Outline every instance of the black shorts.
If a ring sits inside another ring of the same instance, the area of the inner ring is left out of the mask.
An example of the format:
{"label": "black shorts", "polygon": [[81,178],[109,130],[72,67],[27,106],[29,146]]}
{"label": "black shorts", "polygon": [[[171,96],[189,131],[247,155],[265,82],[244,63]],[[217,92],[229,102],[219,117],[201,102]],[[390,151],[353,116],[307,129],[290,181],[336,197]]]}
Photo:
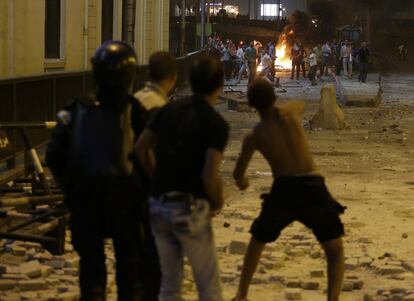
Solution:
{"label": "black shorts", "polygon": [[277,178],[274,183],[270,195],[263,195],[264,201],[262,205],[262,210],[258,218],[254,221],[250,231],[255,239],[265,243],[272,242],[277,239],[284,228],[294,221],[299,221],[312,230],[319,242],[325,242],[339,238],[344,235],[344,227],[339,217],[340,214],[344,212],[345,208],[338,203],[331,195],[328,191],[323,177],[314,175],[307,176],[297,176]]}

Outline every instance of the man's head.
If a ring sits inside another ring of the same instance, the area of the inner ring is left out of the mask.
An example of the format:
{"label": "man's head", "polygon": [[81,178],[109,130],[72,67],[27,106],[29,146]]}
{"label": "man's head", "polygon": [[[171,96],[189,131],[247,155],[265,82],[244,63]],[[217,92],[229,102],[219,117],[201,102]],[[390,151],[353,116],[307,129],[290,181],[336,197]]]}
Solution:
{"label": "man's head", "polygon": [[160,85],[165,91],[168,95],[172,91],[175,85],[177,78],[177,68],[176,59],[170,54],[166,52],[161,51],[156,53],[152,54],[149,60],[149,74],[151,81],[152,81]]}
{"label": "man's head", "polygon": [[367,47],[367,43],[366,42],[362,42],[361,46],[362,48],[366,48]]}
{"label": "man's head", "polygon": [[216,59],[209,57],[203,57],[197,62],[192,66],[191,70],[190,81],[192,89],[195,94],[217,98],[221,93],[222,89],[224,85],[224,74],[223,67],[220,61]]}
{"label": "man's head", "polygon": [[125,95],[131,92],[132,85],[136,75],[137,61],[136,55],[134,49],[128,44],[122,41],[107,41],[98,48],[91,60],[95,84],[99,93],[109,96],[120,96]]}
{"label": "man's head", "polygon": [[263,79],[256,79],[250,87],[248,91],[248,99],[249,105],[257,110],[257,111],[261,112],[265,111],[269,109],[273,106],[277,99],[276,95],[273,88],[269,82]]}
{"label": "man's head", "polygon": [[251,43],[250,41],[250,47],[253,48],[254,48],[255,44],[253,40]]}

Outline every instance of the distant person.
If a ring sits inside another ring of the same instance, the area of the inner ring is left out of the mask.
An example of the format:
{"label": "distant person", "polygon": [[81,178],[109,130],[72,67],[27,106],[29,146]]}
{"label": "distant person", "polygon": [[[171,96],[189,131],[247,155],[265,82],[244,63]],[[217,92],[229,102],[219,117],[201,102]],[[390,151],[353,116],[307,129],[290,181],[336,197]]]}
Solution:
{"label": "distant person", "polygon": [[363,42],[360,49],[358,53],[359,67],[359,73],[360,71],[359,78],[359,82],[365,83],[367,78],[369,62],[370,62],[370,58],[371,54],[369,48],[368,50],[366,42]]}
{"label": "distant person", "polygon": [[398,57],[400,62],[408,60],[407,59],[408,53],[408,49],[406,45],[405,44],[401,44],[398,48]]}
{"label": "distant person", "polygon": [[297,42],[295,42],[291,50],[291,56],[292,64],[291,75],[290,79],[293,80],[296,73],[296,79],[299,80],[300,69],[302,62],[303,57],[302,56],[302,50],[299,43]]}
{"label": "distant person", "polygon": [[222,301],[221,283],[211,218],[224,204],[222,185],[219,169],[223,158],[223,152],[228,141],[229,127],[226,121],[215,111],[214,107],[223,89],[224,77],[222,66],[219,61],[204,57],[192,67],[190,80],[194,95],[169,104],[161,109],[149,124],[139,140],[136,149],[139,158],[142,165],[153,180],[150,205],[151,223],[159,253],[162,273],[162,281],[159,301],[181,300],[184,255],[186,256],[192,269],[197,287],[199,300],[208,301]]}
{"label": "distant person", "polygon": [[231,57],[230,52],[228,48],[228,46],[223,44],[221,47],[221,60],[223,64],[225,75],[226,82],[227,80],[228,82],[231,78],[231,70],[232,72],[231,63]]}
{"label": "distant person", "polygon": [[309,62],[310,68],[308,76],[312,86],[318,85],[317,84],[315,78],[316,78],[316,74],[318,66],[317,63],[317,59],[313,49],[311,49],[310,52],[309,58]]}
{"label": "distant person", "polygon": [[268,48],[264,49],[262,49],[261,61],[262,69],[259,76],[265,79],[271,83],[274,83],[274,79],[272,73],[272,71],[273,61],[268,53]]}
{"label": "distant person", "polygon": [[249,85],[254,81],[256,74],[256,67],[257,69],[256,62],[258,57],[258,53],[254,47],[254,42],[251,42],[249,46],[245,51],[245,52],[244,56],[247,62],[249,73],[248,85]]}
{"label": "distant person", "polygon": [[234,301],[247,301],[248,289],[263,251],[266,244],[275,241],[279,236],[282,230],[294,221],[300,221],[312,230],[325,252],[328,265],[328,286],[327,291],[328,301],[338,301],[342,285],[344,273],[344,255],[342,239],[344,232],[344,227],[339,217],[344,209],[340,204],[336,202],[327,189],[324,178],[320,175],[314,163],[301,122],[300,117],[304,107],[303,103],[292,103],[280,108],[274,106],[276,99],[273,87],[263,80],[258,80],[253,83],[248,92],[248,100],[250,105],[257,110],[261,120],[244,139],[242,149],[233,174],[237,185],[243,191],[250,185],[245,173],[255,151],[259,151],[268,162],[273,172],[274,181],[270,194],[265,196],[260,215],[254,221],[250,231],[252,235],[245,257],[238,291]]}
{"label": "distant person", "polygon": [[332,53],[332,50],[329,42],[328,41],[323,45],[322,50],[322,74],[326,76],[328,75],[329,64]]}
{"label": "distant person", "polygon": [[314,47],[314,51],[317,61],[319,72],[319,76],[317,77],[321,78],[323,75],[324,69],[323,71],[323,67],[322,56],[323,58],[322,52],[322,48],[321,44],[316,44],[318,45]]}
{"label": "distant person", "polygon": [[300,66],[301,71],[302,69],[303,78],[306,78],[306,62],[305,62],[307,55],[305,48],[299,41],[298,44],[298,45],[300,49],[300,56],[299,58],[301,59]]}
{"label": "distant person", "polygon": [[351,42],[350,44],[347,40],[343,45],[341,49],[341,57],[343,64],[344,76],[347,76],[350,80],[352,77],[353,64],[352,57],[352,51]]}
{"label": "distant person", "polygon": [[145,109],[149,111],[162,107],[168,103],[168,96],[174,89],[177,79],[177,68],[176,59],[170,54],[166,52],[156,52],[150,56],[149,63],[149,80],[142,89],[135,93],[134,97],[138,100]]}
{"label": "distant person", "polygon": [[268,45],[268,53],[271,58],[273,62],[272,67],[272,76],[275,77],[276,73],[275,67],[276,55],[276,50],[275,43],[273,42],[269,42]]}
{"label": "distant person", "polygon": [[239,85],[243,76],[243,75],[248,73],[248,63],[246,59],[245,58],[245,52],[243,47],[240,43],[238,50],[237,51],[237,55],[239,62],[238,74],[237,80],[235,83]]}

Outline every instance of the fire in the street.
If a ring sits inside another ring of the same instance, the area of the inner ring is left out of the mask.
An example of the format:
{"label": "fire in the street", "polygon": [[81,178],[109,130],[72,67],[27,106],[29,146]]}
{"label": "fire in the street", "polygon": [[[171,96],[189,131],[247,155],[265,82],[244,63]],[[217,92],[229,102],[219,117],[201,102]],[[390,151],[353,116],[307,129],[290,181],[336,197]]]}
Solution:
{"label": "fire in the street", "polygon": [[[280,69],[284,70],[287,69],[291,69],[291,60],[289,50],[287,46],[287,41],[286,34],[282,34],[280,41],[277,46],[276,49],[276,57],[275,65],[276,69]],[[294,34],[293,30],[292,30],[287,34],[291,35]]]}

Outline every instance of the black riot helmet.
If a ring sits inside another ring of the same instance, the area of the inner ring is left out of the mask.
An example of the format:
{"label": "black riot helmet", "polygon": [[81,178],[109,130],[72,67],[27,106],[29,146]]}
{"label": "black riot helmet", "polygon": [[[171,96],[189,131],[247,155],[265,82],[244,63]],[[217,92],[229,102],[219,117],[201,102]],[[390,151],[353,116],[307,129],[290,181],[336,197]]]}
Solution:
{"label": "black riot helmet", "polygon": [[107,41],[97,49],[92,59],[93,71],[94,78],[98,93],[109,96],[119,96],[129,94],[131,86],[135,78],[137,66],[137,59],[134,49],[128,44],[122,41]]}

